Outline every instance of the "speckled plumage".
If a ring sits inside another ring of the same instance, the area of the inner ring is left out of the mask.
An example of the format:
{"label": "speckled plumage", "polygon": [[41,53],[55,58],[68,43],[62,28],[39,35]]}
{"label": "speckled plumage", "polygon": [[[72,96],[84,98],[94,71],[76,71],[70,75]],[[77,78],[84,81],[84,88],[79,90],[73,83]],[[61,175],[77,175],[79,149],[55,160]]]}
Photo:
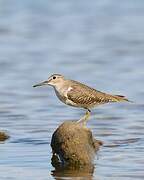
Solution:
{"label": "speckled plumage", "polygon": [[87,109],[92,108],[98,105],[107,103],[111,102],[126,101],[128,100],[123,97],[125,96],[113,95],[107,94],[94,89],[88,86],[83,84],[76,81],[71,80],[67,80],[67,83],[70,84],[71,89],[67,94],[67,98],[75,104],[74,106],[86,108]]}

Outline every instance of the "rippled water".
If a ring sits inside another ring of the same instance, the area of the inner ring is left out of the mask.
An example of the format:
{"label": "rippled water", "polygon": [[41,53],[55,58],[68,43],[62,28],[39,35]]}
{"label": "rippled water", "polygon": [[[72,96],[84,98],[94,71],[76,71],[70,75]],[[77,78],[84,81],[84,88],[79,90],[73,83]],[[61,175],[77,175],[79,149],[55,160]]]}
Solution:
{"label": "rippled water", "polygon": [[[59,1],[37,1],[1,0],[0,3],[0,130],[5,131],[12,137],[4,143],[0,143],[0,179],[66,179],[64,178],[76,179],[76,177],[86,177],[86,179],[144,179],[144,83],[144,2],[128,0],[124,1],[106,0],[99,0],[91,2],[84,1],[69,1],[65,0]],[[43,88],[33,89],[32,85],[39,81],[44,80],[53,73],[61,73],[68,77],[85,83],[100,90],[115,94],[123,94],[133,100],[133,104],[125,103],[105,105],[97,108],[92,111],[93,115],[88,124],[96,138],[102,140],[104,144],[95,160],[95,168],[89,172],[85,171],[55,171],[51,164],[51,153],[50,142],[51,136],[54,131],[64,120],[77,119],[84,114],[84,110],[74,108],[66,106],[56,99],[52,88]]]}

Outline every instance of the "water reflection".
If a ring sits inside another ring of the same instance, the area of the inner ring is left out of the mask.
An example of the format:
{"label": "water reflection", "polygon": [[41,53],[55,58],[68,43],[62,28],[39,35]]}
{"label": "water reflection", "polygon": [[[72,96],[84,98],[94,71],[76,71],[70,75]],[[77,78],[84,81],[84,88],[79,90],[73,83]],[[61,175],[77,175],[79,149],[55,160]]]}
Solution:
{"label": "water reflection", "polygon": [[58,168],[52,171],[51,172],[52,176],[57,180],[70,178],[81,179],[86,179],[90,180],[93,179],[94,166],[85,166],[87,167],[83,167],[79,169],[76,169],[71,167],[67,168]]}
{"label": "water reflection", "polygon": [[130,138],[130,139],[116,140],[115,140],[110,144],[104,145],[104,147],[115,147],[122,146],[126,146],[130,144],[138,142],[140,139],[141,138]]}

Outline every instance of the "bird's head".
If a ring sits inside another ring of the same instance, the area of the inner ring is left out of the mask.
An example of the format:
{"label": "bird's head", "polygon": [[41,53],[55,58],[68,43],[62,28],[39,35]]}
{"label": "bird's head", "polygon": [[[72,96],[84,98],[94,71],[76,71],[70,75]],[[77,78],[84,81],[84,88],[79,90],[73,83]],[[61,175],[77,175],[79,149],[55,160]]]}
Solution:
{"label": "bird's head", "polygon": [[59,74],[54,74],[50,76],[47,80],[37,84],[33,85],[33,87],[41,86],[45,85],[49,85],[55,87],[63,82],[64,78],[65,77]]}

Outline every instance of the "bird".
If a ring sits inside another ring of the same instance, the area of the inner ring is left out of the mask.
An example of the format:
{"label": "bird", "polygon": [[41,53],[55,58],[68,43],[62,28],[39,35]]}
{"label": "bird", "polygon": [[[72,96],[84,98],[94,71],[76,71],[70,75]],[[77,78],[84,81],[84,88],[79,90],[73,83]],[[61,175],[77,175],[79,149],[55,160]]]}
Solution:
{"label": "bird", "polygon": [[39,83],[32,86],[35,87],[47,85],[51,86],[54,88],[56,95],[59,99],[61,101],[67,105],[73,106],[75,107],[82,108],[86,109],[86,112],[84,116],[77,121],[79,123],[83,123],[85,126],[87,121],[90,117],[92,107],[93,108],[99,105],[100,105],[113,102],[120,102],[124,101],[131,102],[125,96],[121,95],[114,95],[105,93],[88,86],[80,82],[73,80],[68,79],[64,76],[60,74],[53,74],[45,81]]}

